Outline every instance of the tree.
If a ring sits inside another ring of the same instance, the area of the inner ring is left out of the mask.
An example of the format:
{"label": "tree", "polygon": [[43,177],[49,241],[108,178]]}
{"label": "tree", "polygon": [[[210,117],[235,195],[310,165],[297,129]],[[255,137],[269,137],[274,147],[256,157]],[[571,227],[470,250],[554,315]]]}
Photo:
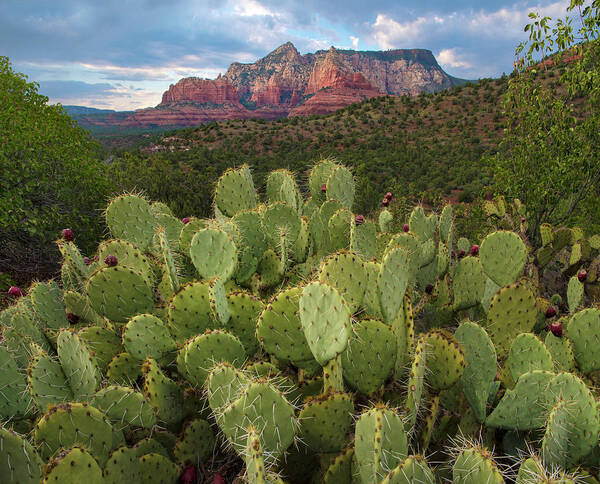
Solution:
{"label": "tree", "polygon": [[[567,10],[579,12],[581,26],[574,32],[571,19],[558,20],[552,29],[549,17],[540,18],[536,13],[529,14],[533,22],[524,28],[529,34],[529,41],[518,45],[517,55],[525,54],[515,62],[515,73],[510,80],[504,103],[507,119],[505,136],[496,155],[489,158],[497,192],[510,197],[520,198],[527,206],[531,240],[539,241],[539,227],[541,223],[570,224],[581,218],[581,207],[598,207],[592,200],[597,196],[600,183],[600,46],[599,42],[600,12],[600,0],[594,0],[589,6],[582,0],[573,0]],[[539,71],[547,68],[550,63],[557,65],[564,64],[565,72],[561,77],[562,89],[554,90],[539,81]],[[550,53],[554,55],[540,64],[533,59],[534,52],[541,52],[543,58]],[[598,221],[600,213],[596,213],[590,215]]]}
{"label": "tree", "polygon": [[0,271],[18,274],[25,280],[46,275],[57,268],[58,254],[53,240],[58,239],[62,228],[71,228],[75,233],[79,247],[91,248],[103,231],[99,210],[105,206],[108,184],[99,160],[100,148],[85,130],[76,126],[60,105],[48,105],[48,98],[38,93],[39,86],[13,70],[7,57],[0,58]]}

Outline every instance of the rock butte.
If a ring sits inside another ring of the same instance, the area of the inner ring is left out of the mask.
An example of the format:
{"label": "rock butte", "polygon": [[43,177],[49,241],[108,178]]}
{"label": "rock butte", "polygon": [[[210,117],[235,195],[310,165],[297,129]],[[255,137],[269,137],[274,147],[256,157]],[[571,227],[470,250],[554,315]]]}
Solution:
{"label": "rock butte", "polygon": [[[165,92],[159,105],[133,112],[123,119],[113,115],[109,120],[98,120],[104,125],[116,123],[121,126],[188,126],[216,120],[257,118],[276,119],[281,117],[331,113],[347,105],[377,96],[392,95],[417,95],[421,92],[432,92],[451,87],[464,82],[445,73],[437,62],[431,51],[422,49],[378,51],[362,51],[331,49],[303,55],[289,42],[252,64],[233,63],[225,74],[213,80],[191,77],[182,79]],[[88,116],[86,122],[94,124],[92,118]]]}

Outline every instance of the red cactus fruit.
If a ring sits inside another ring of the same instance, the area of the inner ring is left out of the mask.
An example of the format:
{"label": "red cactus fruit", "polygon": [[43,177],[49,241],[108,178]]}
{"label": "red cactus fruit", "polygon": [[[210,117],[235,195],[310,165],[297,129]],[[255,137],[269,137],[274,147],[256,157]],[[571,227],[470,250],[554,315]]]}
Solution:
{"label": "red cactus fruit", "polygon": [[213,484],[226,484],[226,482],[224,478],[221,473],[218,472],[214,474],[213,480]]}
{"label": "red cactus fruit", "polygon": [[97,255],[95,255],[93,259],[96,263],[97,262],[99,261],[99,256]]}
{"label": "red cactus fruit", "polygon": [[66,314],[67,320],[68,320],[70,324],[78,324],[80,317],[72,313],[68,312]]}
{"label": "red cactus fruit", "polygon": [[8,289],[8,293],[10,296],[17,297],[21,297],[26,295],[25,291],[20,288],[16,286],[12,286]]}
{"label": "red cactus fruit", "polygon": [[63,238],[67,241],[73,241],[74,239],[74,234],[72,230],[68,228],[64,229],[63,229],[61,233]]}
{"label": "red cactus fruit", "polygon": [[425,291],[427,294],[431,294],[433,292],[434,286],[431,284],[427,284],[426,288],[425,286]]}
{"label": "red cactus fruit", "polygon": [[404,224],[403,226],[403,230],[405,233],[409,232],[409,228],[410,229],[408,224]]}
{"label": "red cactus fruit", "polygon": [[91,263],[91,259],[87,256],[83,258],[85,264],[89,266]]}
{"label": "red cactus fruit", "polygon": [[585,269],[581,269],[578,273],[577,275],[578,279],[580,282],[584,282],[587,278],[587,272]]}
{"label": "red cactus fruit", "polygon": [[111,255],[106,256],[105,260],[104,258],[104,262],[108,267],[112,267],[117,265],[118,264],[118,260],[116,256],[111,254]]}
{"label": "red cactus fruit", "polygon": [[385,196],[386,199],[390,200],[394,197],[393,196],[391,192],[387,192]]}
{"label": "red cactus fruit", "polygon": [[386,198],[383,198],[382,202],[382,206],[386,207],[389,206],[390,202],[390,200]]}
{"label": "red cactus fruit", "polygon": [[466,252],[465,251],[461,249],[461,251],[460,249],[457,255],[458,259],[459,259],[463,258],[466,254]]}
{"label": "red cactus fruit", "polygon": [[196,470],[195,466],[191,465],[187,467],[186,467],[183,472],[180,479],[182,483],[195,483],[196,481]]}
{"label": "red cactus fruit", "polygon": [[562,325],[561,322],[557,321],[553,322],[549,325],[549,329],[555,337],[562,337],[563,331]]}
{"label": "red cactus fruit", "polygon": [[181,220],[184,225],[188,224],[190,221],[191,220],[187,217],[185,217]]}
{"label": "red cactus fruit", "polygon": [[323,185],[322,183],[321,190],[322,192],[326,192],[327,188],[327,186],[325,182]]}
{"label": "red cactus fruit", "polygon": [[365,220],[363,215],[359,214],[360,215],[356,215],[355,220],[355,224],[357,225],[361,225],[363,224]]}
{"label": "red cactus fruit", "polygon": [[551,305],[552,306],[549,306],[545,312],[545,317],[549,319],[550,318],[554,317],[556,315],[556,311],[555,307]]}
{"label": "red cactus fruit", "polygon": [[472,245],[471,250],[471,255],[473,256],[477,256],[479,252],[479,245]]}

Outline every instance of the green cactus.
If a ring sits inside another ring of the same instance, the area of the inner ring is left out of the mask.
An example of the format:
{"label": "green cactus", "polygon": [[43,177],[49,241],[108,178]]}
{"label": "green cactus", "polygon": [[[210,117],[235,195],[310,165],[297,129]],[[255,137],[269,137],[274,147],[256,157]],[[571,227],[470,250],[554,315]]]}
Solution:
{"label": "green cactus", "polygon": [[301,361],[305,361],[313,359],[312,353],[302,328],[299,312],[300,297],[302,293],[302,287],[285,289],[276,294],[262,312],[259,318],[256,329],[256,336],[264,350],[273,355],[280,360],[296,364]]}
{"label": "green cactus", "polygon": [[584,292],[584,285],[579,281],[577,275],[570,278],[567,289],[567,299],[569,310],[571,314],[575,313],[579,308],[583,300]]}
{"label": "green cactus", "polygon": [[122,446],[113,451],[108,460],[103,472],[104,480],[104,484],[121,484],[125,482],[139,482],[140,478],[138,464],[138,457],[135,450],[124,446]]}
{"label": "green cactus", "polygon": [[337,166],[331,170],[326,182],[326,189],[327,199],[332,200],[337,200],[345,207],[351,210],[354,202],[355,192],[355,184],[353,175],[345,166]]}
{"label": "green cactus", "polygon": [[569,339],[555,336],[549,330],[545,336],[544,344],[551,355],[554,366],[554,370],[558,372],[563,371],[571,371],[575,366],[573,347]]}
{"label": "green cactus", "polygon": [[379,213],[378,220],[378,227],[380,232],[389,232],[391,224],[393,220],[393,216],[388,209],[384,209]]}
{"label": "green cactus", "polygon": [[140,479],[140,482],[151,484],[174,484],[177,482],[180,472],[180,468],[168,458],[160,454],[154,453],[148,453],[138,458],[138,467]]}
{"label": "green cactus", "polygon": [[85,448],[104,466],[113,448],[113,429],[106,416],[100,411],[94,407],[83,403],[66,403],[50,408],[35,425],[33,434],[35,441],[39,446],[39,451],[42,458],[47,459],[59,449],[79,445]]}
{"label": "green cactus", "polygon": [[63,371],[66,377],[75,399],[81,399],[85,400],[95,393],[97,387],[100,381],[100,372],[96,362],[93,358],[89,349],[78,335],[67,330],[63,330],[58,334],[57,343],[57,349],[58,357]]}
{"label": "green cactus", "polygon": [[249,167],[243,164],[239,169],[228,169],[219,179],[216,187],[214,199],[216,208],[228,217],[232,217],[241,210],[252,209],[256,206],[256,196],[253,182]]}
{"label": "green cactus", "polygon": [[43,322],[43,326],[49,328],[56,330],[66,327],[69,323],[66,317],[66,313],[61,291],[59,287],[53,280],[47,283],[38,282],[33,284],[30,290],[31,301],[36,317]]}
{"label": "green cactus", "polygon": [[434,233],[437,228],[438,222],[437,216],[433,213],[428,216],[426,216],[422,206],[417,206],[412,211],[409,218],[409,223],[410,231],[418,237],[421,241],[425,241],[433,237]]}
{"label": "green cactus", "polygon": [[307,399],[298,416],[300,423],[299,435],[303,442],[314,452],[339,452],[343,447],[352,424],[352,414],[354,410],[354,404],[351,394],[331,392]]}
{"label": "green cactus", "polygon": [[477,258],[470,256],[460,259],[455,268],[453,283],[454,301],[454,306],[455,310],[468,309],[478,304],[482,299],[484,295],[485,285],[485,275],[482,266]]}
{"label": "green cactus", "polygon": [[309,187],[312,197],[316,201],[324,201],[326,196],[322,189],[323,185],[327,188],[326,184],[331,173],[338,165],[332,160],[328,159],[324,159],[319,162],[311,169],[308,181]]}
{"label": "green cactus", "polygon": [[104,327],[96,326],[88,326],[80,330],[76,333],[93,355],[94,361],[102,373],[115,356],[122,350],[121,339],[113,330]]}
{"label": "green cactus", "polygon": [[390,377],[394,370],[398,348],[394,332],[390,327],[375,319],[364,319],[353,326],[353,333],[346,349],[342,355],[342,365],[344,378],[351,387],[367,395],[371,394],[383,385],[386,380]]}
{"label": "green cactus", "polygon": [[498,231],[487,235],[481,244],[479,254],[482,266],[485,272],[494,282],[500,286],[505,286],[516,281],[519,276],[522,272],[526,262],[527,257],[527,253],[525,245],[518,235],[512,232],[504,231]]}
{"label": "green cactus", "polygon": [[425,336],[421,335],[417,342],[407,384],[407,392],[406,406],[408,413],[407,428],[412,430],[414,428],[419,410],[422,402],[421,401],[423,395],[426,367],[426,347]]}
{"label": "green cactus", "polygon": [[140,362],[129,354],[125,352],[116,355],[107,366],[106,373],[106,377],[111,384],[130,385],[138,379],[142,375]]}
{"label": "green cactus", "polygon": [[491,456],[486,449],[474,448],[468,448],[461,452],[456,459],[453,468],[453,484],[479,484],[483,483],[492,484],[499,484],[504,482],[504,481]]}
{"label": "green cactus", "polygon": [[424,458],[419,455],[407,457],[404,461],[392,470],[380,484],[411,484],[415,483],[430,484],[435,484],[436,480],[434,475]]}
{"label": "green cactus", "polygon": [[0,346],[0,367],[2,370],[0,373],[0,418],[7,419],[25,417],[28,413],[29,408],[27,401],[24,397],[27,392],[27,382],[25,376],[20,370],[17,364],[8,351],[4,348]]}
{"label": "green cactus", "polygon": [[181,351],[184,355],[186,375],[191,384],[201,387],[204,383],[210,370],[215,364],[226,361],[237,367],[242,365],[246,356],[244,348],[239,339],[231,334],[220,330],[212,330],[189,340]]}
{"label": "green cactus", "polygon": [[124,322],[129,318],[137,314],[151,312],[154,304],[152,290],[143,274],[125,266],[118,266],[100,268],[93,273],[88,280],[85,289],[86,295],[91,306],[98,314],[116,322]]}
{"label": "green cactus", "polygon": [[309,347],[315,359],[322,366],[341,353],[347,346],[350,335],[350,324],[351,314],[349,306],[344,300],[338,290],[328,284],[320,282],[312,282],[304,287],[299,302],[299,312],[302,329]]}
{"label": "green cactus", "polygon": [[485,329],[472,322],[468,321],[461,324],[454,335],[463,348],[466,365],[461,376],[461,382],[464,394],[470,405],[478,421],[483,423],[486,416],[486,406],[490,387],[497,373],[496,351]]}
{"label": "green cactus", "polygon": [[330,285],[338,290],[354,314],[362,304],[365,295],[366,287],[366,275],[364,267],[364,263],[358,255],[352,252],[341,251],[328,257],[321,266],[319,274],[319,281]]}
{"label": "green cactus", "polygon": [[190,257],[199,275],[203,278],[208,279],[212,277],[219,277],[225,280],[231,279],[236,269],[238,257],[237,252],[237,248],[231,237],[223,230],[215,228],[207,228],[197,231],[190,244]]}
{"label": "green cactus", "polygon": [[157,221],[155,216],[148,201],[138,196],[125,194],[112,199],[107,208],[105,214],[107,224],[113,236],[133,243],[142,250],[147,249],[152,244],[152,240],[157,227]]}
{"label": "green cactus", "polygon": [[378,482],[384,479],[389,472],[406,459],[408,451],[407,435],[401,418],[392,410],[382,405],[378,405],[361,414],[356,423],[355,438],[355,453],[360,479],[363,484]]}
{"label": "green cactus", "polygon": [[352,482],[352,460],[354,456],[354,449],[350,447],[346,449],[336,456],[331,462],[324,473],[323,480],[323,484],[344,484]]}
{"label": "green cactus", "polygon": [[497,406],[487,418],[485,424],[490,427],[517,430],[528,430],[544,427],[548,406],[553,403],[554,398],[551,386],[554,374],[546,371],[534,370],[521,376],[512,390],[507,390]]}
{"label": "green cactus", "polygon": [[245,292],[239,291],[227,295],[227,299],[230,316],[229,321],[223,326],[227,331],[239,338],[245,349],[247,357],[250,357],[258,351],[259,347],[258,341],[255,335],[258,319],[265,307],[262,301],[258,298]]}
{"label": "green cactus", "polygon": [[514,339],[511,345],[507,362],[513,380],[516,381],[524,374],[534,370],[538,370],[553,371],[554,367],[551,355],[543,343],[534,335],[530,333],[522,333]]}
{"label": "green cactus", "polygon": [[95,407],[104,412],[107,417],[117,426],[132,426],[148,428],[152,428],[156,423],[156,416],[151,406],[144,398],[142,394],[127,387],[113,385],[104,388],[97,392],[93,397],[92,402]]}
{"label": "green cactus", "polygon": [[226,292],[223,280],[217,277],[213,277],[208,281],[209,295],[209,304],[212,316],[215,321],[219,322],[221,326],[227,324],[231,316],[228,305],[228,301],[226,296]]}
{"label": "green cactus", "polygon": [[536,323],[537,313],[535,297],[529,288],[524,285],[517,283],[501,288],[492,299],[489,307],[487,321],[487,330],[498,354],[499,359],[504,359],[508,354],[512,341],[521,333],[531,331]]}
{"label": "green cactus", "polygon": [[438,391],[449,388],[459,380],[463,372],[465,366],[464,353],[452,335],[444,330],[432,330],[425,335],[424,340],[428,372],[426,376],[427,383],[430,385],[433,391]]}
{"label": "green cactus", "polygon": [[348,249],[351,243],[351,227],[354,219],[352,212],[346,208],[341,208],[334,213],[330,218],[327,225],[327,229],[329,238],[329,251],[338,251]]}
{"label": "green cactus", "polygon": [[89,453],[81,447],[74,447],[62,451],[48,464],[44,477],[44,484],[48,484],[58,482],[68,484],[77,484],[83,482],[91,484],[104,484],[103,473],[101,468],[95,458]]}
{"label": "green cactus", "polygon": [[179,344],[183,343],[188,338],[204,332],[213,327],[215,323],[211,314],[209,298],[209,286],[207,282],[192,282],[183,286],[179,292],[173,297],[169,303],[167,317],[167,322],[169,329],[175,340]]}
{"label": "green cactus", "polygon": [[409,259],[407,251],[399,247],[396,247],[387,252],[382,261],[377,283],[382,313],[385,321],[389,324],[397,317],[403,306],[404,297],[411,275],[409,264]]}
{"label": "green cactus", "polygon": [[173,449],[173,453],[176,461],[181,464],[187,464],[198,465],[206,460],[212,455],[215,444],[215,438],[208,422],[202,419],[194,419],[186,424],[181,433]]}
{"label": "green cactus", "polygon": [[[60,363],[53,357],[39,349],[34,354],[30,362],[27,372],[27,383],[30,394],[36,406],[40,412],[45,412],[49,405],[53,406],[65,402],[72,401],[74,396],[66,376]],[[7,364],[3,366],[6,375],[10,375],[10,368]],[[6,395],[11,395],[5,388],[3,391]]]}
{"label": "green cactus", "polygon": [[600,354],[597,350],[600,340],[600,310],[594,308],[591,308],[580,311],[573,315],[569,321],[567,328],[568,337],[573,346],[574,356],[578,366],[584,373],[589,373],[600,369]]}
{"label": "green cactus", "polygon": [[161,370],[155,360],[149,358],[144,361],[142,368],[144,380],[143,390],[146,398],[155,410],[158,418],[168,424],[175,424],[181,421],[183,417],[183,390],[178,384],[166,376]]}
{"label": "green cactus", "polygon": [[42,478],[42,474],[43,462],[36,450],[27,440],[18,434],[1,426],[0,428],[0,474],[3,480],[7,484],[39,484]]}

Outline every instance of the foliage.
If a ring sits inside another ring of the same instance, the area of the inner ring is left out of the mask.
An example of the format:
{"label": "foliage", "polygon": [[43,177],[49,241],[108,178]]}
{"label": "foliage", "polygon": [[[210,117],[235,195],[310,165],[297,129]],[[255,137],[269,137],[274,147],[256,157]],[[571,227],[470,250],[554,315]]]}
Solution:
{"label": "foliage", "polygon": [[38,84],[27,82],[25,76],[15,72],[6,57],[0,57],[0,165],[2,169],[0,180],[0,270],[37,274],[51,269],[58,259],[58,253],[48,251],[50,241],[57,237],[61,229],[69,227],[77,234],[77,242],[86,249],[98,239],[103,230],[99,222],[99,211],[105,200],[108,185],[99,162],[100,148],[83,129],[75,127],[71,118],[64,113],[60,105],[52,106],[47,104],[48,98],[38,93]]}
{"label": "foliage", "polygon": [[[519,45],[517,55],[526,50],[524,58],[516,61],[517,73],[510,80],[504,103],[507,116],[506,135],[500,144],[498,153],[489,159],[494,176],[494,190],[511,198],[519,198],[527,205],[532,231],[544,223],[572,223],[581,212],[581,206],[596,209],[587,217],[598,220],[600,215],[593,201],[600,193],[600,80],[600,3],[596,0],[581,10],[585,2],[574,0],[567,11],[579,10],[581,26],[575,34],[570,19],[559,21],[553,29],[549,25],[549,18],[530,14],[533,22],[524,28],[530,35],[529,42]],[[564,60],[570,60],[561,77],[561,90],[539,83],[539,74],[547,69],[548,64],[559,65]],[[556,49],[555,55],[536,66],[533,57],[534,51],[541,51],[542,55]],[[540,236],[538,232],[529,234],[538,240]]]}

